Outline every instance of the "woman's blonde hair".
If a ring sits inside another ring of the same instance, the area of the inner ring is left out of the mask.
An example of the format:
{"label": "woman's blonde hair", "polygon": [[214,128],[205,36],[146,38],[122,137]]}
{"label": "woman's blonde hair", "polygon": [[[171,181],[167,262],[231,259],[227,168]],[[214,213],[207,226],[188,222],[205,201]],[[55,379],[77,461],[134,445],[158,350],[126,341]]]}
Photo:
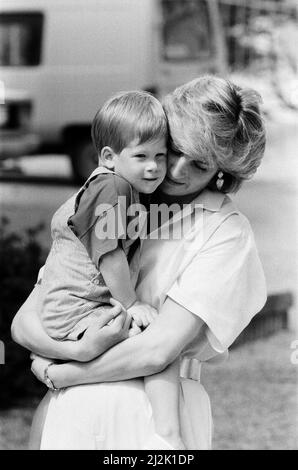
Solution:
{"label": "woman's blonde hair", "polygon": [[168,119],[170,136],[174,146],[184,154],[194,158],[203,159],[209,168],[217,168],[224,173],[224,184],[221,191],[226,192],[236,191],[244,180],[249,179],[256,171],[264,154],[266,138],[264,122],[260,110],[261,97],[257,92],[251,89],[243,89],[227,80],[213,76],[206,76],[194,80],[178,88],[166,96],[163,103]]}
{"label": "woman's blonde hair", "polygon": [[109,146],[118,154],[134,140],[138,138],[138,144],[162,138],[167,138],[167,119],[163,108],[161,104],[154,96],[146,91],[135,91],[121,92],[114,95],[107,101],[103,105],[96,114],[92,123],[91,132],[92,140],[97,152],[99,153],[104,146]]}

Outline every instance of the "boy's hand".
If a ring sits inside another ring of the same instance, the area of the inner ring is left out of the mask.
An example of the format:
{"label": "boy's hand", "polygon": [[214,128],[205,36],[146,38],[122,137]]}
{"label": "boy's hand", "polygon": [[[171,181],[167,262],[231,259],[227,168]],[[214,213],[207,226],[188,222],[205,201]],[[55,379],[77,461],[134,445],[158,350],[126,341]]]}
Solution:
{"label": "boy's hand", "polygon": [[138,326],[134,320],[132,320],[130,330],[129,328],[128,336],[130,337],[140,334],[142,331],[140,327]]}
{"label": "boy's hand", "polygon": [[158,314],[155,308],[148,304],[137,301],[127,310],[128,313],[133,319],[136,325],[140,328],[145,328],[156,318]]}

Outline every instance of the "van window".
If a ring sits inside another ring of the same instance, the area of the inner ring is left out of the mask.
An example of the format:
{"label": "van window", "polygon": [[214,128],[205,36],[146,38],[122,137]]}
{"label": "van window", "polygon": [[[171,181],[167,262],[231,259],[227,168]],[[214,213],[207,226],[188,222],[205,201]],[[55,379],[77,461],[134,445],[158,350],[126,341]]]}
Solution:
{"label": "van window", "polygon": [[40,63],[43,17],[41,13],[32,12],[28,13],[19,12],[17,13],[0,13],[0,66],[35,66]]}
{"label": "van window", "polygon": [[203,58],[208,58],[212,52],[211,47],[210,20],[208,8],[206,1],[198,2],[195,0],[161,0],[164,21],[163,26],[163,55],[165,60],[174,61],[178,61],[193,60]]}

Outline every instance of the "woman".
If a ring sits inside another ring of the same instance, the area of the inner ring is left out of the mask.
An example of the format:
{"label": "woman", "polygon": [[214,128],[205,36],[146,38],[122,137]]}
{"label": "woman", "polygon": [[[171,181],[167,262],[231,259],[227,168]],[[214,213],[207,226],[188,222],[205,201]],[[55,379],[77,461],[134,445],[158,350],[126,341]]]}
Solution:
{"label": "woman", "polygon": [[[252,232],[247,220],[236,208],[226,193],[237,190],[242,182],[255,172],[263,156],[265,145],[265,131],[259,108],[259,97],[254,91],[241,89],[221,78],[204,77],[182,86],[166,97],[164,104],[168,118],[171,138],[168,161],[168,172],[154,202],[179,205],[185,207],[162,225],[161,230],[155,229],[143,243],[140,259],[140,273],[137,286],[138,297],[158,309],[160,315],[145,331],[114,346],[95,360],[85,364],[76,362],[47,366],[49,361],[37,357],[33,362],[33,371],[43,381],[45,368],[48,383],[63,390],[52,392],[48,412],[41,406],[38,416],[46,413],[41,448],[80,449],[143,449],[152,436],[152,447],[162,448],[155,434],[150,406],[144,391],[142,376],[155,374],[180,357],[181,392],[180,409],[182,436],[187,449],[207,449],[211,447],[211,417],[209,399],[199,379],[200,363],[224,353],[263,305],[266,299],[265,283]],[[116,324],[104,327],[97,332],[89,331],[78,344],[57,343],[46,336],[40,326],[36,312],[36,294],[34,290],[25,307],[20,311],[13,324],[13,334],[16,341],[35,352],[45,356],[63,359],[79,357],[81,351],[100,339],[104,350],[127,336],[128,321],[123,311],[115,320]],[[181,222],[190,228],[182,239],[160,236],[164,227],[173,229]]]}

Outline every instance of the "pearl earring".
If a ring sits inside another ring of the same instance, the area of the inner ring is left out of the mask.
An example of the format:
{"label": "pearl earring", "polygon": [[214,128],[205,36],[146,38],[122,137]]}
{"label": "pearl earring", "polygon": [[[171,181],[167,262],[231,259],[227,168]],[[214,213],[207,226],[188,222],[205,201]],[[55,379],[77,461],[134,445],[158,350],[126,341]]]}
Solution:
{"label": "pearl earring", "polygon": [[216,186],[219,191],[221,190],[224,183],[223,174],[223,173],[224,172],[220,171],[217,176],[218,176],[216,183]]}

